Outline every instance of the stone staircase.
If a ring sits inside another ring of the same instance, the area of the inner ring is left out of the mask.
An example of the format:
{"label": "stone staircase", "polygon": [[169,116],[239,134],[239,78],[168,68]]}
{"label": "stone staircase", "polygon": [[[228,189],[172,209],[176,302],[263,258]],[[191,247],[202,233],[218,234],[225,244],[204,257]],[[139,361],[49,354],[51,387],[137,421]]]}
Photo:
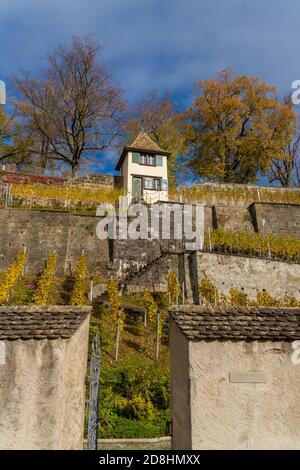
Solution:
{"label": "stone staircase", "polygon": [[122,240],[113,240],[111,252],[111,260],[108,266],[112,276],[117,277],[120,282],[120,286],[126,291],[132,292],[143,291],[147,289],[151,291],[165,291],[167,288],[167,277],[170,270],[178,272],[178,255],[182,252],[179,245],[175,243],[163,243],[158,240],[130,240],[132,239]]}

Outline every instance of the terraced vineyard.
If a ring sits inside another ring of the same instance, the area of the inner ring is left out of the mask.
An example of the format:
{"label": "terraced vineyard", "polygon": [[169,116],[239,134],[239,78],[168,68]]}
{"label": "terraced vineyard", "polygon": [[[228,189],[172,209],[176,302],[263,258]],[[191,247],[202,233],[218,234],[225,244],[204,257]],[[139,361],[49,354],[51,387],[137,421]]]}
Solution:
{"label": "terraced vineyard", "polygon": [[205,233],[205,249],[209,251],[225,252],[235,254],[239,254],[269,258],[287,260],[300,262],[300,239],[298,238],[286,235],[287,236],[262,235],[258,233],[249,233],[242,231],[225,231],[222,227]]}

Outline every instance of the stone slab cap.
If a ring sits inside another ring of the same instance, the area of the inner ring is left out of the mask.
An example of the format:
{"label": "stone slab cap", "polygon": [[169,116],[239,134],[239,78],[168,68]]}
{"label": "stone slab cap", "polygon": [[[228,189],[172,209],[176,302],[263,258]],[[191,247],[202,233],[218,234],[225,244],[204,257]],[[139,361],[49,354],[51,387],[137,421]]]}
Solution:
{"label": "stone slab cap", "polygon": [[33,339],[37,340],[50,339],[67,339],[73,336],[76,331],[89,315],[91,311],[91,306],[47,306],[27,305],[25,306],[4,306],[0,307],[0,340],[26,340]]}
{"label": "stone slab cap", "polygon": [[300,339],[300,308],[251,307],[217,306],[210,306],[202,307],[195,305],[181,305],[169,307],[169,317],[175,322],[186,337],[191,340],[240,340],[253,341],[257,340],[268,341],[287,341],[289,342]]}

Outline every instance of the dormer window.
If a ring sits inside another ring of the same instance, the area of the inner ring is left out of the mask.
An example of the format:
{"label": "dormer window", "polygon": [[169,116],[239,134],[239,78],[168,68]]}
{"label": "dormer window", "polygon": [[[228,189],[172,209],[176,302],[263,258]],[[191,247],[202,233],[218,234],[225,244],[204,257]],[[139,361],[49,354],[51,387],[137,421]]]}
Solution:
{"label": "dormer window", "polygon": [[156,159],[155,155],[143,153],[144,154],[140,154],[140,156],[139,163],[142,165],[155,166],[156,164]]}

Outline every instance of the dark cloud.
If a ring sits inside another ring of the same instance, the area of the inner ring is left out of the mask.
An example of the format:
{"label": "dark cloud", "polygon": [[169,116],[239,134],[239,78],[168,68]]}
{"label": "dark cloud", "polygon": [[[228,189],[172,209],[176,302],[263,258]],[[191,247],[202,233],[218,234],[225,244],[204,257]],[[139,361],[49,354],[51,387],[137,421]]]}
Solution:
{"label": "dark cloud", "polygon": [[292,81],[300,78],[300,67],[297,62],[300,10],[300,3],[294,0],[209,0],[122,0],[0,0],[0,79],[4,79],[21,68],[37,72],[43,65],[41,58],[58,42],[69,41],[72,34],[84,35],[93,32],[104,47],[103,55],[108,64],[114,69],[117,80],[124,88],[130,99],[140,97],[151,88],[167,89],[182,103],[189,101],[195,80],[209,77],[217,71],[232,65],[236,71],[260,76],[278,87],[283,95],[289,90]]}

